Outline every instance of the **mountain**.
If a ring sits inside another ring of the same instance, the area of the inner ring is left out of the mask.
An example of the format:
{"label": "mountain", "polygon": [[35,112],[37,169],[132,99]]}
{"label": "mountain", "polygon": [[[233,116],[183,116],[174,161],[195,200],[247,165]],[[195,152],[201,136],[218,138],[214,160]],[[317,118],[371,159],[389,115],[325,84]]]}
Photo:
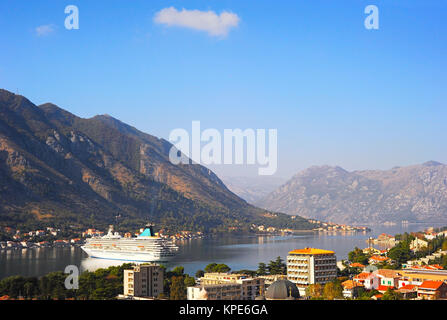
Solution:
{"label": "mountain", "polygon": [[423,164],[404,167],[396,167],[390,170],[373,170],[349,172],[340,167],[322,166],[314,166],[299,173],[279,188],[255,204],[266,209],[300,215],[304,217],[341,223],[367,223],[398,222],[405,220],[416,222],[438,221],[442,222],[447,221],[447,166],[436,161],[430,161]]}
{"label": "mountain", "polygon": [[268,176],[244,177],[227,177],[225,176],[221,178],[224,183],[228,188],[231,191],[243,199],[252,204],[266,196],[271,192],[275,190],[285,182],[287,181],[283,178]]}
{"label": "mountain", "polygon": [[292,226],[296,228],[309,228],[313,226],[303,218],[293,219],[283,214],[271,214],[247,203],[229,190],[213,172],[202,166],[195,164],[174,165],[169,160],[169,151],[172,145],[167,141],[144,133],[107,115],[102,115],[87,119],[80,118],[50,103],[37,106],[24,97],[0,89],[0,224],[27,226],[46,223],[86,226],[114,223],[133,226],[150,221],[162,227],[195,230],[225,230],[230,226],[246,226],[252,223],[266,223],[273,226]]}

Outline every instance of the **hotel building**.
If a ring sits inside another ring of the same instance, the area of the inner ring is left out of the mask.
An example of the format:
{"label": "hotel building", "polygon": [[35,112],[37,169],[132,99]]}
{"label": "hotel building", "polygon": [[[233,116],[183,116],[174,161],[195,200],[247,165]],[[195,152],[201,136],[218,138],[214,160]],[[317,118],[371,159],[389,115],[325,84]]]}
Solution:
{"label": "hotel building", "polygon": [[305,290],[309,285],[318,283],[323,285],[335,279],[337,275],[336,257],[333,251],[311,248],[306,248],[297,250],[290,251],[287,257],[287,274],[288,280],[296,284],[301,296],[305,295]]}
{"label": "hotel building", "polygon": [[143,265],[138,265],[133,268],[133,270],[124,270],[124,296],[147,297],[158,297],[160,293],[163,293],[163,288],[164,274],[163,270],[159,265],[155,264],[145,264]]}

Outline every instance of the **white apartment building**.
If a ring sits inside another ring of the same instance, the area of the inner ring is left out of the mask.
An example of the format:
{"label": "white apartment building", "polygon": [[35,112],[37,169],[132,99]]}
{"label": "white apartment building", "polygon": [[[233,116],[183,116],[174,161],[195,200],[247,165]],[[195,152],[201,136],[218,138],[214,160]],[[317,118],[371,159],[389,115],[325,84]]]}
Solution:
{"label": "white apartment building", "polygon": [[327,250],[310,248],[296,250],[290,251],[287,257],[287,274],[288,280],[296,284],[301,296],[305,296],[305,290],[309,285],[318,283],[323,285],[335,279],[337,275],[336,257],[335,252]]}

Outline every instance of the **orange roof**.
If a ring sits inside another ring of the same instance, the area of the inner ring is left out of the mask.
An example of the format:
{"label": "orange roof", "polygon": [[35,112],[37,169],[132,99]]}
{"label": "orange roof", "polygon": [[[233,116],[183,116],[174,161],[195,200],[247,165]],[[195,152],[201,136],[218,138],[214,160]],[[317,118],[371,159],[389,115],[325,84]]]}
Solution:
{"label": "orange roof", "polygon": [[354,277],[354,279],[363,280],[368,278],[371,274],[372,273],[363,272],[359,274]]}
{"label": "orange roof", "polygon": [[363,287],[363,285],[356,282],[352,280],[347,280],[343,282],[342,285],[344,288],[349,290],[354,288],[357,287]]}
{"label": "orange roof", "polygon": [[366,266],[360,263],[356,263],[358,262],[350,264],[350,267],[356,267],[363,268]]}
{"label": "orange roof", "polygon": [[393,286],[389,286],[379,285],[380,286],[376,289],[380,292],[384,291],[382,292],[384,292],[388,290],[388,289],[392,289],[393,291],[394,287]]}
{"label": "orange roof", "polygon": [[392,278],[399,277],[399,273],[397,271],[390,269],[379,269],[378,271],[377,269],[377,274],[378,274],[384,277],[388,278]]}
{"label": "orange roof", "polygon": [[387,257],[380,256],[374,255],[375,256],[372,256],[369,258],[375,260],[380,261],[385,261],[390,259]]}
{"label": "orange roof", "polygon": [[433,289],[435,290],[439,288],[443,283],[443,281],[424,281],[419,287],[419,288],[426,289]]}
{"label": "orange roof", "polygon": [[294,250],[289,252],[289,254],[306,254],[311,255],[328,254],[333,254],[336,252],[322,249],[310,248],[303,248],[305,249],[300,249]]}
{"label": "orange roof", "polygon": [[418,287],[415,285],[407,284],[409,285],[406,285],[400,288],[399,290],[407,290],[411,291],[415,289],[416,288]]}

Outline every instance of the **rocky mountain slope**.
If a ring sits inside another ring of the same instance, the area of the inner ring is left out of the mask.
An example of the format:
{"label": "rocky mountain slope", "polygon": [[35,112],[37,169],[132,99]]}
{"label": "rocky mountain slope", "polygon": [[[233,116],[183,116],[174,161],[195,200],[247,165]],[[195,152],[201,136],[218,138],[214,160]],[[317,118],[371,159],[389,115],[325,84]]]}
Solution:
{"label": "rocky mountain slope", "polygon": [[256,177],[221,177],[222,180],[228,188],[231,191],[243,199],[252,204],[266,196],[271,192],[275,190],[284,183],[286,182],[286,179],[276,177],[266,176],[258,176]]}
{"label": "rocky mountain slope", "polygon": [[276,210],[290,214],[296,214],[309,218],[313,218],[341,223],[362,223],[399,222],[403,220],[414,221],[447,221],[447,166],[437,162],[431,161],[423,164],[404,167],[397,167],[386,171],[374,170],[349,172],[339,167],[322,166],[318,167],[312,167],[297,174],[286,183],[255,204],[259,206],[271,210]]}
{"label": "rocky mountain slope", "polygon": [[208,230],[225,229],[230,226],[240,226],[263,222],[278,226],[291,224],[297,228],[310,228],[310,224],[304,219],[293,219],[283,214],[276,214],[273,218],[263,210],[250,205],[229,190],[213,172],[200,165],[173,165],[168,158],[171,143],[144,133],[109,116],[104,115],[86,119],[80,118],[52,104],[37,106],[24,97],[0,89],[0,223],[12,226],[48,223],[69,224],[88,226],[112,223],[130,224],[134,225],[151,221],[163,227],[197,230]]}

